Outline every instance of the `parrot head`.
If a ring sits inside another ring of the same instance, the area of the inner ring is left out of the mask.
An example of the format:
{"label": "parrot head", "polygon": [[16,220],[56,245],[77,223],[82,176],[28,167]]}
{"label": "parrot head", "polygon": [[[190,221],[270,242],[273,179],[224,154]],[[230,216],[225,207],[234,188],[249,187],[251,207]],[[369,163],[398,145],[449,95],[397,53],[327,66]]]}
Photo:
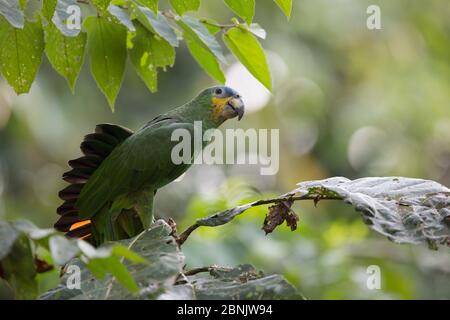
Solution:
{"label": "parrot head", "polygon": [[212,117],[216,120],[220,120],[224,121],[233,118],[238,117],[238,121],[243,117],[244,113],[244,104],[240,95],[233,89],[229,87],[225,86],[215,86],[205,90],[210,97],[211,105],[210,103]]}

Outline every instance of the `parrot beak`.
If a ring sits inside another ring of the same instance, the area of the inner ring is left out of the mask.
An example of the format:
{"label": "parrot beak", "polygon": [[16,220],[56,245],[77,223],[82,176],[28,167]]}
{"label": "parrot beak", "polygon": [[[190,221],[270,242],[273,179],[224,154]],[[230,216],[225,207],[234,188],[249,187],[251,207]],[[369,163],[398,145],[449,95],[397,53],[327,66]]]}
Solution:
{"label": "parrot beak", "polygon": [[245,109],[244,104],[240,96],[238,95],[237,95],[233,97],[227,102],[227,107],[231,108],[233,111],[234,115],[233,117],[237,116],[239,121],[243,117]]}

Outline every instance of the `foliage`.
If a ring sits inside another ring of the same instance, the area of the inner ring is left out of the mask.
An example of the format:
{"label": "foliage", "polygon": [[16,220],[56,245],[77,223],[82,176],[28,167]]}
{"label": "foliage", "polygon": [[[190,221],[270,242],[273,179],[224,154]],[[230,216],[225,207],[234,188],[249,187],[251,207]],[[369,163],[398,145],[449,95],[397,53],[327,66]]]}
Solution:
{"label": "foliage", "polygon": [[[280,275],[265,276],[261,272],[257,272],[252,266],[246,265],[233,268],[210,267],[205,270],[210,272],[211,277],[201,277],[184,271],[184,256],[172,235],[173,229],[162,220],[158,220],[150,229],[131,239],[120,241],[122,245],[136,252],[148,262],[144,265],[126,265],[139,286],[139,291],[135,295],[116,283],[111,276],[99,280],[87,268],[82,266],[81,285],[79,290],[69,289],[66,285],[68,277],[63,275],[59,286],[43,295],[40,299],[176,299],[181,300],[204,299],[240,299],[301,298],[294,288]],[[79,265],[79,261],[72,261],[71,263]]]}
{"label": "foliage", "polygon": [[[36,0],[21,1],[15,0],[8,0],[0,5],[0,71],[17,94],[29,92],[42,60],[44,51],[54,69],[65,78],[73,93],[78,75],[82,67],[86,50],[89,57],[92,75],[113,110],[123,79],[128,55],[138,75],[152,92],[157,91],[157,78],[158,70],[173,66],[175,59],[175,49],[179,44],[179,39],[183,38],[191,54],[201,67],[213,78],[220,83],[226,83],[221,65],[226,63],[222,47],[216,39],[216,33],[222,30],[224,42],[230,50],[264,86],[271,90],[272,86],[270,75],[264,52],[259,42],[253,34],[255,29],[265,33],[258,25],[252,24],[255,8],[255,1],[224,1],[246,23],[242,23],[234,17],[231,24],[223,25],[207,19],[200,19],[184,14],[188,12],[199,11],[201,0],[169,0],[174,12],[169,9],[157,10],[167,5],[156,0],[107,0],[103,1],[49,0],[39,7],[40,1]],[[277,0],[276,3],[288,18],[291,12],[292,0]],[[77,19],[72,15],[78,12],[83,13],[83,21],[81,30],[71,24]],[[74,6],[85,8],[73,11]]]}
{"label": "foliage", "polygon": [[122,263],[125,258],[133,264],[146,263],[141,257],[119,244],[114,244],[96,249],[83,240],[73,240],[67,239],[58,234],[52,229],[40,229],[30,222],[25,220],[19,220],[14,222],[0,221],[0,269],[0,299],[34,299],[40,294],[53,287],[57,284],[59,276],[58,268],[65,265],[75,257],[79,257],[80,265],[90,270],[100,278],[109,273],[122,285],[132,292],[137,290],[137,284]]}
{"label": "foliage", "polygon": [[[259,200],[197,220],[195,224],[178,236],[174,225],[159,220],[147,230],[133,238],[106,244],[96,249],[83,240],[70,240],[55,234],[52,229],[39,229],[31,223],[22,221],[12,223],[0,222],[0,235],[4,240],[0,249],[0,263],[2,274],[1,291],[4,296],[26,299],[34,298],[39,292],[36,274],[45,265],[44,272],[51,270],[53,265],[69,267],[75,265],[81,270],[80,286],[74,289],[68,286],[70,274],[64,274],[59,286],[43,294],[41,299],[240,299],[301,298],[300,294],[280,275],[266,276],[250,265],[242,265],[232,268],[214,266],[185,271],[185,259],[180,247],[195,229],[201,226],[215,227],[225,224],[252,207],[274,203],[265,219],[263,228],[267,235],[284,221],[294,231],[297,227],[298,216],[290,209],[294,201],[312,200],[316,203],[322,200],[343,200],[362,213],[363,219],[374,230],[397,242],[418,243],[426,241],[434,247],[440,244],[449,245],[448,207],[449,189],[433,181],[398,177],[376,178],[364,178],[353,181],[340,177],[319,181],[301,182],[296,189],[277,198],[265,200]],[[35,247],[41,247],[50,254],[45,262],[36,251]],[[199,272],[209,272],[211,277],[198,276]]]}

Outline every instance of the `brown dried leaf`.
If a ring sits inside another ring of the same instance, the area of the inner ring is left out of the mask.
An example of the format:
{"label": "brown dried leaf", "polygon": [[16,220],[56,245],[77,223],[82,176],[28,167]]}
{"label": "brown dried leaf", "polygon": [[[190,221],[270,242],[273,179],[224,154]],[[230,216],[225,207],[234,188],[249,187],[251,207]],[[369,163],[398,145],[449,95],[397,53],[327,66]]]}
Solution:
{"label": "brown dried leaf", "polygon": [[293,200],[284,200],[286,201],[281,201],[270,207],[269,206],[269,211],[265,218],[262,229],[265,231],[266,235],[272,232],[280,225],[285,221],[287,226],[291,228],[291,232],[297,229],[297,222],[299,218],[296,213],[291,210],[291,207],[293,203]]}

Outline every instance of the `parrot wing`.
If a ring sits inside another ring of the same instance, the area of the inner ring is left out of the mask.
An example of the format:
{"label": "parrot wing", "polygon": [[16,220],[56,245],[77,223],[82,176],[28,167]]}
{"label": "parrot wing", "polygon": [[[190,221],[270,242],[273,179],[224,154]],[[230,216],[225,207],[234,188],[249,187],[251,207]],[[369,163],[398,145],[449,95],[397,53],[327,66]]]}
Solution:
{"label": "parrot wing", "polygon": [[161,117],[154,120],[129,137],[110,154],[98,169],[94,172],[80,192],[76,205],[79,210],[79,217],[85,219],[92,217],[108,203],[112,203],[117,197],[126,194],[140,191],[151,186],[156,188],[168,179],[167,175],[177,166],[171,161],[171,148],[178,142],[170,140],[174,129],[186,129],[192,133],[194,126],[190,123],[185,123],[175,118],[167,118]]}

